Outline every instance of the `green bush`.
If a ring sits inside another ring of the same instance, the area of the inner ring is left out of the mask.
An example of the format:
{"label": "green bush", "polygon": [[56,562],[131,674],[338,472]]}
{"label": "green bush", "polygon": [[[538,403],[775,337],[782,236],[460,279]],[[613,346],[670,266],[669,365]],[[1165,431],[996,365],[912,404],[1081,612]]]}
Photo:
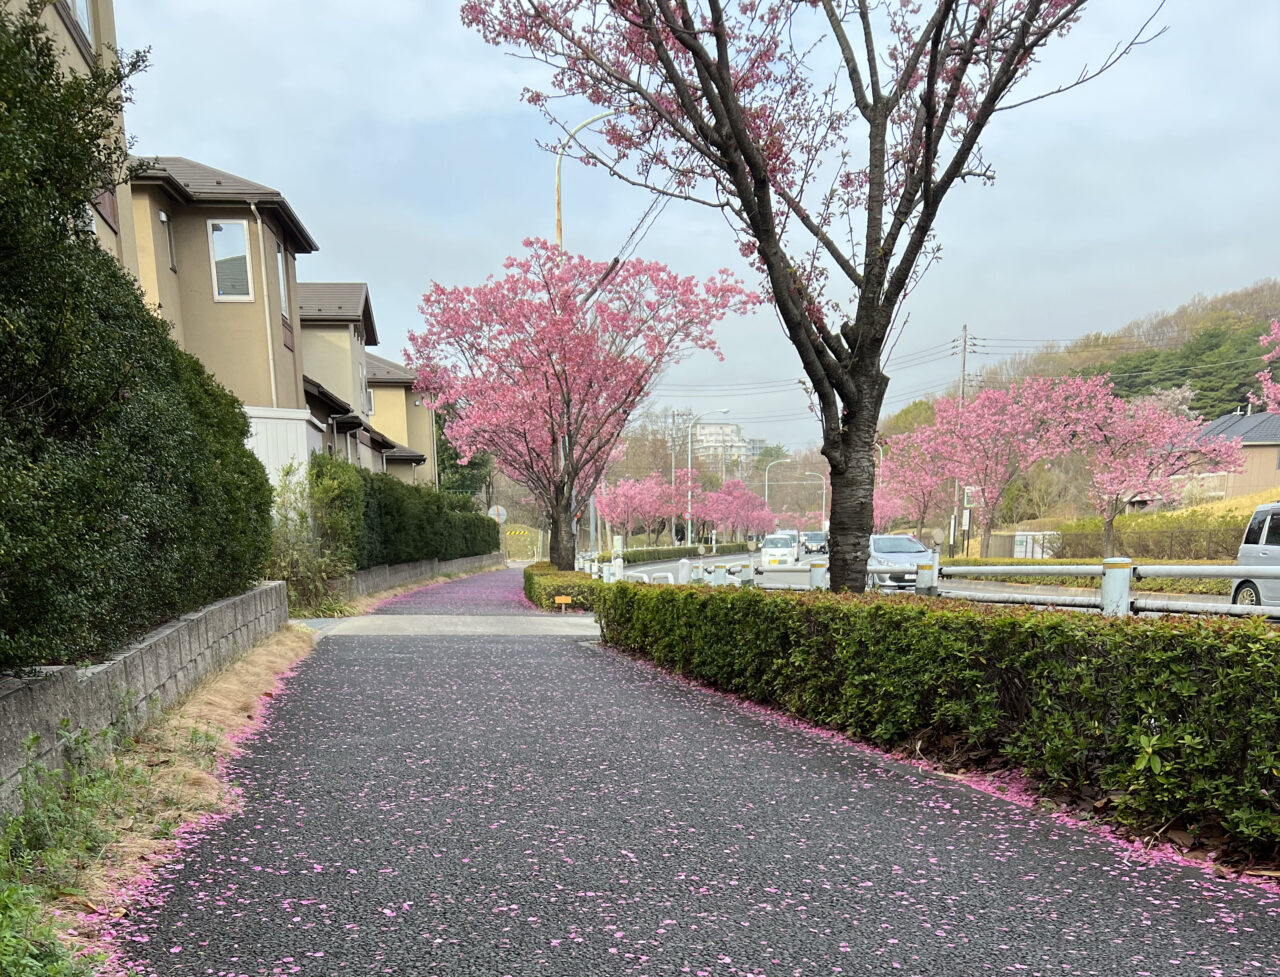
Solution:
{"label": "green bush", "polygon": [[341,459],[319,454],[312,456],[310,476],[317,531],[330,547],[359,570],[378,565],[420,561],[433,558],[443,561],[496,552],[500,549],[498,523],[475,511],[475,502],[464,494],[438,491],[428,486],[410,485],[388,474],[369,472]]}
{"label": "green bush", "polygon": [[[1248,520],[1238,515],[1211,515],[1194,510],[1141,513],[1118,516],[1115,522],[1115,554],[1136,558],[1180,562],[1196,560],[1234,561]],[[1099,558],[1103,551],[1103,523],[1100,515],[1073,521],[1060,527],[1057,556],[1069,558]]]}
{"label": "green bush", "polygon": [[557,570],[550,562],[540,562],[526,567],[524,573],[524,592],[529,601],[541,609],[554,611],[560,609],[553,599],[557,596],[568,596],[573,598],[572,609],[594,611],[598,592],[608,586],[585,573]]}
{"label": "green bush", "polygon": [[[633,564],[692,558],[699,556],[697,545],[696,546],[640,547],[624,550],[622,554],[624,564]],[[710,545],[706,546],[705,559],[714,559],[719,556],[744,553],[748,552],[748,544],[745,542],[719,543],[714,557],[710,552]],[[608,550],[597,555],[600,562],[607,562],[614,557]]]}
{"label": "green bush", "polygon": [[272,544],[267,573],[271,579],[284,580],[287,584],[289,609],[292,616],[332,616],[319,612],[325,608],[332,609],[336,602],[329,581],[348,576],[355,568],[345,551],[335,549],[333,534],[323,527],[331,529],[334,512],[342,513],[341,500],[333,494],[328,494],[329,510],[316,502],[322,491],[316,484],[333,485],[329,478],[314,480],[290,462],[281,471],[274,494]]}
{"label": "green bush", "polygon": [[[1131,589],[1136,592],[1208,595],[1231,595],[1231,580],[1187,577],[1183,578],[1146,578],[1131,581]],[[1045,559],[979,558],[958,557],[944,560],[946,566],[1010,566],[1096,563],[1101,566],[1101,559],[1073,559],[1067,558]],[[1093,588],[1097,589],[1100,584],[1100,577],[1057,576],[1008,576],[976,577],[1015,584]],[[1220,565],[1217,561],[1145,559],[1141,562],[1151,564],[1191,564]],[[953,586],[961,586],[963,581],[958,578],[952,580]]]}
{"label": "green bush", "polygon": [[719,688],[889,748],[940,745],[969,764],[998,759],[1022,765],[1053,792],[1066,791],[1112,804],[1115,817],[1139,829],[1177,823],[1210,834],[1220,830],[1259,854],[1276,854],[1280,845],[1280,635],[1263,621],[1208,618],[1115,618],[914,598],[808,594],[776,594],[730,588],[653,587],[622,582],[597,588],[593,601],[606,643]]}

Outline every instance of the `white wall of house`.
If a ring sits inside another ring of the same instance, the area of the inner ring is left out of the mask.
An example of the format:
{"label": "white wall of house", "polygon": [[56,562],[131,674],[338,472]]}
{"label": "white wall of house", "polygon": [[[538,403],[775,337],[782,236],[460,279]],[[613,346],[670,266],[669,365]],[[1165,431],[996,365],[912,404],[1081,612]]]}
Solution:
{"label": "white wall of house", "polygon": [[259,407],[246,407],[245,411],[250,421],[250,434],[246,443],[263,464],[273,486],[277,485],[281,469],[291,461],[300,466],[306,466],[309,453],[308,433],[310,414],[309,410]]}

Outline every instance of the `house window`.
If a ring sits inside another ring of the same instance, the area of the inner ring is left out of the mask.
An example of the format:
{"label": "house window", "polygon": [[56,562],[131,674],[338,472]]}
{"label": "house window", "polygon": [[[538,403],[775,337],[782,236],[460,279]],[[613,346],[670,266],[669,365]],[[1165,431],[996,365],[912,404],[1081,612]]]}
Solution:
{"label": "house window", "polygon": [[91,46],[94,42],[94,34],[91,5],[90,0],[71,0],[69,5],[76,21],[85,33]]}
{"label": "house window", "polygon": [[105,222],[114,232],[119,233],[119,218],[117,197],[114,189],[96,190],[93,196],[94,206]]}
{"label": "house window", "polygon": [[160,222],[164,228],[168,250],[169,266],[173,271],[177,271],[176,247],[173,227],[170,217],[164,210],[158,211],[158,217]]}
{"label": "house window", "polygon": [[287,322],[290,318],[290,307],[286,253],[281,243],[276,243],[280,305],[282,316]]}
{"label": "house window", "polygon": [[365,363],[361,362],[358,365],[358,370],[361,398],[367,414],[373,414],[373,408],[372,393],[367,383],[367,371]]}
{"label": "house window", "polygon": [[215,301],[238,302],[253,302],[252,282],[249,272],[248,239],[248,222],[244,220],[207,221]]}

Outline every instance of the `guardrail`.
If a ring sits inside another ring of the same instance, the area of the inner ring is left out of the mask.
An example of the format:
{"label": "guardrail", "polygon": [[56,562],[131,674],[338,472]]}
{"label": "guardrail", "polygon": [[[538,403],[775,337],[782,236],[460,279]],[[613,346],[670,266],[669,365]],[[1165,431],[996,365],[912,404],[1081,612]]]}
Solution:
{"label": "guardrail", "polygon": [[1237,565],[1207,565],[1135,564],[1129,558],[1108,558],[1097,564],[950,567],[927,561],[917,565],[916,593],[937,596],[942,590],[940,583],[949,578],[1019,576],[1069,576],[1101,577],[1099,596],[1084,595],[1004,594],[966,592],[946,588],[945,596],[996,603],[1014,603],[1097,609],[1106,615],[1125,616],[1136,613],[1204,613],[1237,616],[1257,616],[1280,617],[1280,606],[1247,605],[1132,597],[1131,582],[1145,578],[1164,578],[1280,580],[1280,567],[1244,567]]}

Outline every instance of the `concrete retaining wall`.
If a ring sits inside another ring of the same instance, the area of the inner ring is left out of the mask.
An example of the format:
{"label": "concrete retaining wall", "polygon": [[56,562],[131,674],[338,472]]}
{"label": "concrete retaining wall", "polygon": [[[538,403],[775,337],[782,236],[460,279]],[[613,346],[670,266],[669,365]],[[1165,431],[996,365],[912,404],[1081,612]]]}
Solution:
{"label": "concrete retaining wall", "polygon": [[380,565],[363,570],[335,585],[335,589],[349,597],[361,596],[402,586],[448,573],[464,573],[505,566],[505,559],[500,552],[442,562],[433,559],[392,565]]}
{"label": "concrete retaining wall", "polygon": [[[58,767],[63,761],[63,738],[83,732],[94,734],[111,727],[126,731],[138,728],[160,711],[175,704],[201,679],[217,670],[288,622],[287,591],[284,582],[269,582],[240,595],[211,604],[156,629],[103,664],[80,669],[70,666],[43,667],[0,675],[0,809],[15,810],[20,803],[17,793],[22,769],[28,762]],[[32,734],[38,737],[32,750],[26,747]]]}

